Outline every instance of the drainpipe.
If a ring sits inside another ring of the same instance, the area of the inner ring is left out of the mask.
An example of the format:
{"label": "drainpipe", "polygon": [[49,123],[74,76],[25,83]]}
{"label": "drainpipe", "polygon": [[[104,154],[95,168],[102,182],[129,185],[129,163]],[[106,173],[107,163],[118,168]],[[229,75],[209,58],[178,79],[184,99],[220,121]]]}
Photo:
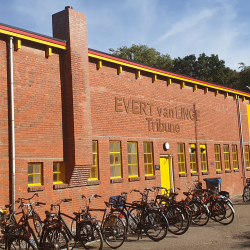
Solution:
{"label": "drainpipe", "polygon": [[10,55],[9,59],[10,65],[10,95],[11,115],[11,161],[12,171],[11,175],[12,185],[12,197],[11,202],[13,206],[13,210],[15,211],[15,130],[14,111],[14,90],[13,71],[13,37],[10,37],[9,55]]}
{"label": "drainpipe", "polygon": [[243,175],[245,176],[241,177],[244,179],[244,187],[246,183],[246,173],[245,158],[244,146],[243,141],[242,125],[241,117],[240,104],[239,98],[240,99],[238,96],[238,113],[240,125],[240,141],[242,152],[243,168]]}

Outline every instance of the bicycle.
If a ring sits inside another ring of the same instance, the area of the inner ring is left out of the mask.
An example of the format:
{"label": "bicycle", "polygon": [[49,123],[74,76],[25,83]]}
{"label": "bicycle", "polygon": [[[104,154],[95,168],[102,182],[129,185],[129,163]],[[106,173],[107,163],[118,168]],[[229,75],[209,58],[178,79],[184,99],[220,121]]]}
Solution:
{"label": "bicycle", "polygon": [[[58,207],[58,212],[57,212],[55,220],[59,222],[64,226],[64,230],[69,240],[72,241],[73,239],[73,246],[72,248],[78,247],[82,247],[85,249],[96,249],[101,250],[103,246],[103,241],[101,233],[98,227],[97,226],[97,222],[91,218],[90,217],[86,218],[83,218],[83,213],[78,213],[74,212],[74,217],[73,217],[61,212],[61,203],[64,202],[69,202],[73,200],[71,199],[64,199],[54,204],[51,205],[51,210],[52,212],[54,207]],[[63,217],[63,216],[66,217],[71,220],[71,230],[65,221]]]}
{"label": "bicycle", "polygon": [[[138,190],[134,189],[128,193],[124,192],[120,195],[110,197],[110,203],[113,204],[114,209],[113,209],[112,213],[118,213],[120,217],[122,217],[126,224],[126,229],[130,228],[131,232],[138,234],[138,237],[144,233],[153,241],[159,241],[165,238],[167,234],[168,228],[169,226],[168,221],[164,214],[162,213],[161,209],[157,207],[153,207],[148,201],[148,193],[152,189],[147,189],[142,193]],[[135,201],[131,203],[127,203],[127,195],[133,192],[139,192],[142,197],[142,201]]]}
{"label": "bicycle", "polygon": [[102,196],[95,194],[94,194],[90,197],[85,197],[83,194],[81,198],[86,199],[86,210],[83,210],[83,218],[92,218],[90,212],[103,212],[102,220],[100,221],[99,222],[99,227],[101,231],[102,235],[103,238],[107,245],[112,248],[115,249],[121,246],[124,242],[126,238],[126,227],[123,221],[119,216],[112,213],[112,212],[108,212],[109,207],[112,211],[112,203],[104,202],[106,206],[104,209],[94,208],[90,208],[91,199],[94,198],[99,198]]}
{"label": "bicycle", "polygon": [[250,200],[250,178],[246,178],[246,185],[244,187],[243,193],[242,198],[243,196],[243,201],[246,202]]}
{"label": "bicycle", "polygon": [[[68,240],[61,224],[56,221],[52,219],[55,215],[50,213],[46,211],[46,217],[43,223],[42,231],[40,237],[38,237],[31,226],[29,222],[30,218],[27,204],[22,201],[27,199],[21,198],[21,205],[18,207],[22,209],[22,217],[17,225],[15,224],[11,234],[9,236],[7,243],[8,249],[27,249],[42,250],[47,249],[51,250],[67,248]],[[38,205],[45,205],[45,203],[39,202],[34,202]],[[17,234],[14,232],[18,232]]]}

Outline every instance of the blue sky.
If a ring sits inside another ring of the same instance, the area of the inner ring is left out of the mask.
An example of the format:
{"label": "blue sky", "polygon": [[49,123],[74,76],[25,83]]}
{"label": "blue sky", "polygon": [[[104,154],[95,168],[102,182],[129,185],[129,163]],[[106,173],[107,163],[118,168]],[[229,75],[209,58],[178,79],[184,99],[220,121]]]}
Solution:
{"label": "blue sky", "polygon": [[223,59],[228,67],[238,70],[238,63],[242,62],[250,66],[250,0],[0,0],[1,7],[0,12],[0,22],[20,28],[46,35],[52,36],[52,14],[61,11],[67,6],[72,6],[74,10],[81,12],[87,15],[88,34],[88,43],[90,48],[105,52],[109,52],[109,48],[117,48],[121,46],[130,46],[133,44],[140,44],[149,46],[154,48],[163,54],[168,53],[172,58],[181,57],[192,54],[198,55],[204,52],[208,55],[214,54],[218,54],[220,59]]}

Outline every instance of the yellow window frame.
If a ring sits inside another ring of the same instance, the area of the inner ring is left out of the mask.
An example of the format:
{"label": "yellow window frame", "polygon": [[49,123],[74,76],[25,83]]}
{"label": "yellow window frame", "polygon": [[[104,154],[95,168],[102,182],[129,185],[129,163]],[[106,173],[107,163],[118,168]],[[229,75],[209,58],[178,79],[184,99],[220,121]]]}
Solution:
{"label": "yellow window frame", "polygon": [[229,150],[229,146],[228,144],[224,144],[223,146],[224,154],[224,158],[225,170],[229,170],[231,169],[230,164],[230,157]]}
{"label": "yellow window frame", "polygon": [[214,145],[215,155],[216,171],[220,171],[222,170],[221,159],[221,153],[220,144],[216,144]]}
{"label": "yellow window frame", "polygon": [[233,165],[234,169],[239,169],[238,160],[237,145],[232,145],[232,149],[233,161]]}
{"label": "yellow window frame", "polygon": [[88,181],[89,180],[98,180],[99,178],[99,168],[98,151],[98,141],[94,140],[92,142],[92,148],[93,162],[89,177]]}
{"label": "yellow window frame", "polygon": [[[42,185],[42,163],[28,163],[28,186],[37,186]],[[32,180],[32,183],[29,183],[30,180]],[[37,178],[38,176],[38,181],[36,180]]]}
{"label": "yellow window frame", "polygon": [[144,158],[144,164],[145,172],[145,176],[153,176],[154,174],[154,167],[153,150],[153,143],[151,142],[143,142]]}
{"label": "yellow window frame", "polygon": [[202,172],[206,172],[208,171],[207,158],[207,152],[206,145],[204,144],[200,144],[200,150],[201,164],[201,168]]}
{"label": "yellow window frame", "polygon": [[[111,179],[118,178],[122,178],[121,160],[121,153],[120,141],[111,141],[109,142],[110,150],[110,175],[112,175],[112,167],[114,170],[114,176],[111,176]],[[118,170],[120,174],[115,174],[117,173],[117,169]],[[113,164],[112,162],[113,160]]]}
{"label": "yellow window frame", "polygon": [[185,150],[185,144],[183,143],[177,143],[178,157],[178,161],[179,173],[186,173],[186,165]]}
{"label": "yellow window frame", "polygon": [[[128,167],[129,177],[138,177],[138,152],[137,147],[138,149],[137,142],[127,142],[128,158]],[[134,148],[134,153],[133,151]]]}
{"label": "yellow window frame", "polygon": [[[63,162],[53,162],[53,184],[56,184],[65,183],[65,175],[66,177],[65,168],[65,163]],[[56,176],[56,182],[54,179]]]}
{"label": "yellow window frame", "polygon": [[245,162],[246,168],[250,168],[249,159],[249,145],[245,145]]}
{"label": "yellow window frame", "polygon": [[197,161],[196,148],[196,144],[189,144],[190,161],[191,174],[192,173],[196,173],[198,171],[197,166]]}

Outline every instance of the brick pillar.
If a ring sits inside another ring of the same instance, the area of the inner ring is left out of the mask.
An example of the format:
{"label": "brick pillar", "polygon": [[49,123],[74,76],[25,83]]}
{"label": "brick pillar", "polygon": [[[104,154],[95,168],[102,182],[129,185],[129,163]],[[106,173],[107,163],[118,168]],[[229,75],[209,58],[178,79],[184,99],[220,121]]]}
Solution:
{"label": "brick pillar", "polygon": [[64,152],[67,169],[66,176],[67,182],[69,182],[70,186],[80,186],[86,183],[92,163],[92,136],[91,117],[90,94],[89,72],[88,59],[88,51],[87,28],[86,15],[78,12],[69,7],[65,7],[65,10],[55,14],[52,16],[53,26],[53,36],[60,39],[67,40],[67,49],[61,57],[61,74],[63,107],[64,139]]}

